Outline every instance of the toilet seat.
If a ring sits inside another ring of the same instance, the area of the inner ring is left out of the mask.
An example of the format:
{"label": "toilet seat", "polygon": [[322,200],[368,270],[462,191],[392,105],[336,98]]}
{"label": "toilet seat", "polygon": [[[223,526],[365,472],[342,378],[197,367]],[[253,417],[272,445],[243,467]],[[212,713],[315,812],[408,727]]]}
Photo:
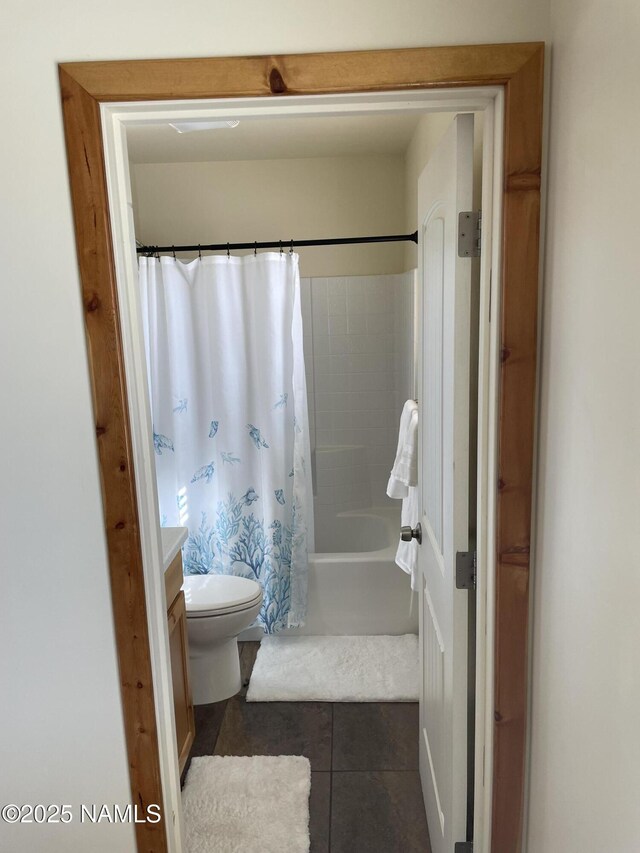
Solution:
{"label": "toilet seat", "polygon": [[250,609],[260,603],[263,594],[260,585],[255,581],[245,578],[234,576],[210,574],[185,576],[183,586],[187,615],[187,619],[221,616],[227,614],[236,613]]}

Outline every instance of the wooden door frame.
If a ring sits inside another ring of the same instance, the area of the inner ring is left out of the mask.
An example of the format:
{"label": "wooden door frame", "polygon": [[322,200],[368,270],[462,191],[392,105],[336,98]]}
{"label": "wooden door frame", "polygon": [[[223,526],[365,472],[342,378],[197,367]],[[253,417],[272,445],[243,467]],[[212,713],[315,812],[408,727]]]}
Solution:
{"label": "wooden door frame", "polygon": [[[143,807],[163,800],[133,453],[102,137],[100,103],[383,92],[420,89],[504,86],[504,121],[501,274],[499,413],[496,475],[494,700],[491,853],[516,853],[521,849],[524,807],[528,654],[529,582],[535,409],[544,46],[542,42],[372,51],[194,59],[63,63],[59,68],[68,161],[93,397],[132,801]],[[136,824],[137,850],[159,853],[168,849],[165,824]]]}

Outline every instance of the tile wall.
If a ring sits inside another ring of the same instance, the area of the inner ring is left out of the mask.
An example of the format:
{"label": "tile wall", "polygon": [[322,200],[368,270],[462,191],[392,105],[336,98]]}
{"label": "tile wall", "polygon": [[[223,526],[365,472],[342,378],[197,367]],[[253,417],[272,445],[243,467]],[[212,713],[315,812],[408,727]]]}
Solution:
{"label": "tile wall", "polygon": [[414,275],[413,271],[404,274],[302,279],[302,307],[305,341],[305,357],[310,418],[311,442],[314,453],[316,521],[323,513],[381,505],[387,502],[385,489],[396,448],[399,417],[403,403],[413,392],[413,307]]}

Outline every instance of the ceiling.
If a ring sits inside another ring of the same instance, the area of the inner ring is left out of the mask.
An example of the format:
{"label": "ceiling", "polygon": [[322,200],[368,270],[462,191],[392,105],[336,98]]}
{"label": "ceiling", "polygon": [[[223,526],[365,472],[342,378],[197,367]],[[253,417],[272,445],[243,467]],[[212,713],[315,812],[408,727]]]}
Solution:
{"label": "ceiling", "polygon": [[180,134],[168,124],[149,125],[127,128],[127,134],[130,162],[135,163],[169,163],[302,158],[378,154],[403,154],[411,140],[422,113],[388,114],[345,116],[319,116],[299,118],[243,119],[237,127],[199,131]]}

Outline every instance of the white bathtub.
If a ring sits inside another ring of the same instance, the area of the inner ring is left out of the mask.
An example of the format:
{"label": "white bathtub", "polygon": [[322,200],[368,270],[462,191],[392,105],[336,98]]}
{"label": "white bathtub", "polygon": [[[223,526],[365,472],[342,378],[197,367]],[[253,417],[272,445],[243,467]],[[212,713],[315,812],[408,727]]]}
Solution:
{"label": "white bathtub", "polygon": [[324,520],[316,529],[316,553],[309,555],[308,613],[305,627],[291,630],[287,633],[342,635],[402,634],[418,632],[418,598],[411,593],[409,576],[394,563],[400,528],[399,505],[345,512]]}
{"label": "white bathtub", "polygon": [[[323,520],[316,528],[316,547],[320,550],[309,555],[308,610],[305,627],[285,630],[283,635],[344,635],[401,634],[418,632],[418,602],[410,587],[410,578],[394,562],[400,527],[399,507],[390,506],[345,512]],[[250,629],[240,639],[260,639],[260,630]]]}

